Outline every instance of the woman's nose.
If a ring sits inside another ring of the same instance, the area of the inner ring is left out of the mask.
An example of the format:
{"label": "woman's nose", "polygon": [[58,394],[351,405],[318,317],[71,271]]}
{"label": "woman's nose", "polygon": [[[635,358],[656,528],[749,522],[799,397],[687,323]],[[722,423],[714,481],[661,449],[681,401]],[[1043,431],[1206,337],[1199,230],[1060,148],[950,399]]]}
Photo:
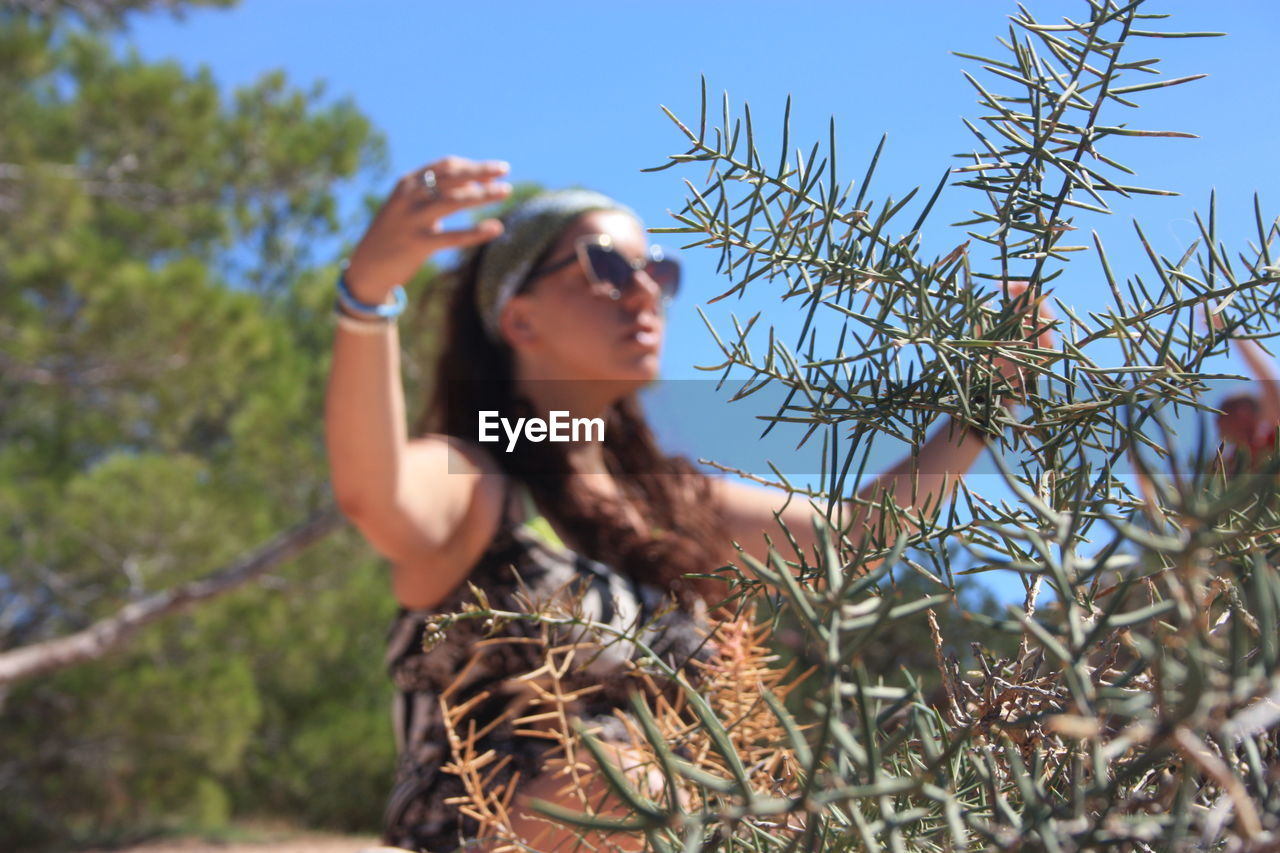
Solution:
{"label": "woman's nose", "polygon": [[641,268],[632,272],[629,285],[624,292],[624,301],[629,309],[637,310],[648,308],[655,310],[660,310],[663,304],[661,287],[645,269]]}

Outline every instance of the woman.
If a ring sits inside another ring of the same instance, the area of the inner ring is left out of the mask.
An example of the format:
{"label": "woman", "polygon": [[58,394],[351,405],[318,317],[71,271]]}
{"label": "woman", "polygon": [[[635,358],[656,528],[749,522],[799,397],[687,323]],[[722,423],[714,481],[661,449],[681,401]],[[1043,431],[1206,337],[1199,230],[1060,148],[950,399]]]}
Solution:
{"label": "woman", "polygon": [[[462,793],[457,777],[441,769],[452,757],[443,733],[443,703],[467,704],[483,731],[480,744],[506,760],[502,777],[519,782],[511,828],[538,850],[571,843],[572,833],[547,826],[524,808],[535,797],[579,808],[580,799],[565,800],[558,781],[538,772],[545,741],[519,734],[509,722],[525,700],[510,689],[514,677],[541,660],[528,644],[495,645],[461,622],[430,652],[422,651],[423,625],[430,612],[458,610],[477,586],[497,609],[531,605],[569,585],[583,597],[588,616],[621,627],[648,624],[647,640],[677,664],[698,656],[707,604],[717,601],[716,581],[683,579],[688,572],[710,572],[736,558],[733,543],[760,557],[782,534],[775,511],[803,546],[813,542],[812,508],[765,490],[702,476],[658,450],[634,400],[635,392],[657,377],[666,303],[678,281],[678,268],[649,248],[638,218],[619,203],[586,191],[544,194],[520,206],[504,223],[492,219],[450,232],[440,224],[451,213],[507,198],[507,164],[449,157],[402,178],[352,256],[344,275],[326,415],[333,487],[340,507],[376,549],[393,563],[392,588],[402,608],[388,656],[400,693],[396,717],[402,765],[388,811],[387,843],[436,851],[451,849],[476,826],[444,801]],[[396,291],[434,252],[468,248],[454,291],[436,397],[423,435],[409,438],[400,381]],[[940,434],[920,447],[915,477],[906,460],[864,491],[887,490],[900,506],[942,498],[948,482],[970,465],[984,446],[980,436],[962,431],[958,438]],[[563,411],[604,421],[604,441],[550,442],[480,443],[477,417],[487,410],[509,420]],[[630,652],[605,645],[571,675],[588,688],[579,713],[608,731],[609,710],[624,703],[627,685],[616,678]]]}

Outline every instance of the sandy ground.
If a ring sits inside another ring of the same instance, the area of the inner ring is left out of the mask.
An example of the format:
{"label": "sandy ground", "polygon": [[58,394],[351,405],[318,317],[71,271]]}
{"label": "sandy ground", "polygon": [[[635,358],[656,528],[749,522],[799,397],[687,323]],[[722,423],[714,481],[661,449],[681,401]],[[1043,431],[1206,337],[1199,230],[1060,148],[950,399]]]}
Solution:
{"label": "sandy ground", "polygon": [[270,840],[217,843],[196,839],[169,839],[117,850],[110,853],[356,853],[363,849],[377,847],[378,840],[371,836],[350,836],[309,833],[283,834]]}

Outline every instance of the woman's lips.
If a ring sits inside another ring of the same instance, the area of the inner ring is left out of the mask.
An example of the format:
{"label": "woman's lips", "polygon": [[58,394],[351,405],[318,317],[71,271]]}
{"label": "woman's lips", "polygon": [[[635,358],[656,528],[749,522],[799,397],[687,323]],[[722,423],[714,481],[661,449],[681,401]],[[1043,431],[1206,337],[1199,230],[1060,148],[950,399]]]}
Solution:
{"label": "woman's lips", "polygon": [[659,328],[651,326],[636,326],[628,330],[623,336],[623,341],[654,349],[660,346],[662,337]]}

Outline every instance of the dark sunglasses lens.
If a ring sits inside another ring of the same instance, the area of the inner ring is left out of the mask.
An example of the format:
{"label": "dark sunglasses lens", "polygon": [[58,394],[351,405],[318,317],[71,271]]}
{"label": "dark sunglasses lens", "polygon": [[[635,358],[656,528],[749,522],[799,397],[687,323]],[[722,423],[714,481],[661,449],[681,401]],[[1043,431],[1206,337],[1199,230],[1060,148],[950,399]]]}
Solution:
{"label": "dark sunglasses lens", "polygon": [[620,290],[625,290],[628,286],[631,274],[631,269],[624,259],[609,246],[589,245],[587,249],[587,254],[595,279],[602,284],[609,284]]}
{"label": "dark sunglasses lens", "polygon": [[[632,284],[634,271],[630,265],[612,246],[587,245],[587,256],[595,278],[599,283],[610,285],[622,292],[628,292]],[[645,271],[658,285],[663,297],[670,298],[676,294],[680,281],[680,264],[674,259],[663,258],[656,260],[650,260],[645,267]]]}
{"label": "dark sunglasses lens", "polygon": [[677,260],[664,258],[660,260],[651,261],[647,267],[647,272],[659,286],[663,295],[667,298],[673,298],[677,293],[679,288],[681,268]]}

